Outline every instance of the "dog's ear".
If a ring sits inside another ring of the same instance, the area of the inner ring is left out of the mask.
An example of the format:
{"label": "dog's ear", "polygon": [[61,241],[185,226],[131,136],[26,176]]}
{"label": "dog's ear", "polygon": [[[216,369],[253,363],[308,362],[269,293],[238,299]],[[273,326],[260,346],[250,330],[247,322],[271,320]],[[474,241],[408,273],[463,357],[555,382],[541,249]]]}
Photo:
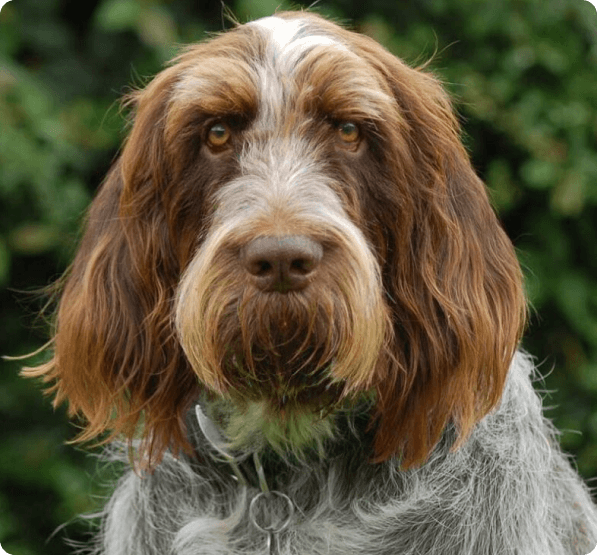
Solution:
{"label": "dog's ear", "polygon": [[191,398],[196,395],[198,385],[175,338],[171,315],[174,291],[179,279],[179,261],[172,251],[168,217],[164,204],[164,195],[172,172],[164,145],[164,116],[172,74],[164,71],[146,89],[133,94],[134,124],[119,160],[114,165],[89,210],[84,236],[73,263],[63,279],[55,324],[53,359],[43,365],[23,371],[26,376],[42,376],[55,394],[55,405],[68,400],[70,415],[82,415],[87,422],[79,438],[86,441],[107,431],[132,438],[141,422],[149,442],[146,447],[158,456],[168,446],[176,448],[185,444],[183,417]]}
{"label": "dog's ear", "polygon": [[424,462],[451,421],[459,434],[456,447],[468,436],[475,424],[499,402],[510,363],[521,336],[526,313],[521,271],[512,245],[499,223],[488,199],[486,188],[474,171],[460,139],[460,129],[447,95],[437,80],[428,73],[410,68],[371,41],[361,38],[360,51],[383,76],[395,99],[397,113],[387,119],[396,122],[387,132],[390,138],[382,150],[387,153],[386,164],[393,176],[384,197],[384,206],[374,213],[386,235],[383,276],[388,299],[393,311],[394,336],[393,357],[396,365],[378,386],[379,419],[375,444],[378,461],[401,453],[404,468]]}

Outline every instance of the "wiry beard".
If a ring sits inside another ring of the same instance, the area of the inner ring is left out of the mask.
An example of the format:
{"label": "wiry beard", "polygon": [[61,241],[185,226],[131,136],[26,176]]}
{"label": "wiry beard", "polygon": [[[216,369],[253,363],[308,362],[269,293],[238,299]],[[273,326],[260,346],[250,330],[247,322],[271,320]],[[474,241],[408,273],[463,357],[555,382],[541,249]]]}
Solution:
{"label": "wiry beard", "polygon": [[[239,210],[222,201],[220,217],[214,218],[214,226],[185,271],[177,294],[176,319],[177,335],[193,370],[206,388],[224,399],[265,401],[272,411],[282,414],[294,407],[301,412],[325,410],[353,395],[368,391],[383,379],[393,338],[389,310],[383,299],[383,291],[378,264],[360,230],[349,221],[333,213],[313,216],[301,221],[300,232],[325,244],[325,255],[317,270],[316,278],[304,289],[284,293],[263,291],[253,283],[239,260],[239,249],[258,236],[258,223],[241,219],[251,211],[243,209],[237,219],[224,217],[226,210]],[[251,191],[251,183],[244,183],[244,191]]]}
{"label": "wiry beard", "polygon": [[230,450],[243,452],[259,450],[267,445],[284,458],[292,455],[293,460],[307,460],[309,453],[324,454],[324,442],[334,435],[333,413],[347,400],[346,384],[334,376],[333,372],[344,332],[338,328],[338,299],[317,297],[307,293],[264,293],[247,286],[238,297],[232,297],[226,307],[218,313],[218,321],[212,322],[216,330],[214,351],[220,354],[219,368],[222,381],[227,386],[217,395],[208,395],[207,410],[224,432]]}
{"label": "wiry beard", "polygon": [[222,318],[220,329],[221,348],[228,352],[223,359],[222,369],[225,380],[231,384],[236,394],[249,400],[265,399],[272,409],[281,413],[296,406],[317,411],[327,410],[341,399],[343,387],[333,376],[334,359],[338,351],[338,331],[334,322],[337,311],[332,298],[326,304],[320,297],[317,302],[305,294],[253,293],[246,291],[236,305],[236,311],[232,306],[228,318]]}

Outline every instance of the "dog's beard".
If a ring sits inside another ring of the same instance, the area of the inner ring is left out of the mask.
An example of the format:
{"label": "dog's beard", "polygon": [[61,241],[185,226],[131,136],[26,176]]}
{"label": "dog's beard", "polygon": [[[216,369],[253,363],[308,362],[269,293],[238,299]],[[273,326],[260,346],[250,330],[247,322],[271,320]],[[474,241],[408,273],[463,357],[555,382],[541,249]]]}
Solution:
{"label": "dog's beard", "polygon": [[176,322],[178,337],[192,368],[204,386],[210,409],[234,449],[250,450],[268,445],[281,454],[292,453],[301,458],[314,449],[321,454],[324,442],[335,434],[334,414],[363,396],[367,397],[383,377],[387,366],[391,329],[387,306],[383,302],[379,273],[371,257],[358,256],[346,247],[345,254],[318,269],[317,280],[302,290],[285,293],[261,291],[248,280],[230,249],[223,249],[221,243],[207,241],[189,266],[182,280],[177,299]]}
{"label": "dog's beard", "polygon": [[331,407],[342,398],[343,385],[332,374],[338,352],[341,331],[334,324],[338,311],[333,298],[324,299],[320,296],[315,300],[311,295],[299,294],[259,293],[246,290],[241,299],[232,306],[219,325],[219,350],[224,353],[221,367],[225,381],[231,385],[235,394],[250,400],[265,400],[272,410],[276,410],[281,414],[298,406],[304,410],[323,411]]}
{"label": "dog's beard", "polygon": [[336,347],[329,309],[310,301],[304,295],[265,293],[247,289],[238,301],[232,303],[219,323],[218,344],[215,349],[223,353],[221,367],[223,378],[229,386],[223,398],[213,400],[208,409],[222,428],[232,450],[259,450],[267,445],[284,458],[292,454],[295,460],[306,460],[307,455],[314,452],[322,456],[324,441],[334,436],[333,414],[343,400],[343,384],[332,376]]}
{"label": "dog's beard", "polygon": [[183,276],[177,297],[176,322],[178,337],[193,370],[206,388],[221,397],[241,403],[245,400],[265,402],[269,410],[282,416],[293,409],[315,412],[327,410],[348,397],[369,391],[384,372],[391,340],[390,312],[384,302],[378,265],[360,235],[348,226],[346,234],[328,229],[328,236],[335,238],[335,248],[318,269],[316,279],[303,290],[284,293],[262,291],[252,283],[240,265],[234,249],[228,245],[230,229],[216,230],[205,241]]}

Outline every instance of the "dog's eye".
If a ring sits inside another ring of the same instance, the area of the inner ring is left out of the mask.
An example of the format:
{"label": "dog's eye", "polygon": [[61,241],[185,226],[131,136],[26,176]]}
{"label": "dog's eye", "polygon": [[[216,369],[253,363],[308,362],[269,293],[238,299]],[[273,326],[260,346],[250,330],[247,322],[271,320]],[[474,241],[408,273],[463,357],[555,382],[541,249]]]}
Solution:
{"label": "dog's eye", "polygon": [[354,144],[359,141],[360,136],[360,132],[359,128],[355,123],[349,122],[341,122],[337,127],[338,135],[341,141],[348,144]]}
{"label": "dog's eye", "polygon": [[213,147],[222,147],[227,144],[231,137],[231,131],[228,125],[221,123],[215,123],[209,130],[207,138],[208,143]]}

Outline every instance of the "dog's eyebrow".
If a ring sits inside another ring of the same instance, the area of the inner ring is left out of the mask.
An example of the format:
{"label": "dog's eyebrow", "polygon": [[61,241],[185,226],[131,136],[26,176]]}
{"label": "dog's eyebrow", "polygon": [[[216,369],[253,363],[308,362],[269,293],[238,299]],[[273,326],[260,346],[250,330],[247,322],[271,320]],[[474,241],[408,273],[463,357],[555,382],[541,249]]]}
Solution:
{"label": "dog's eyebrow", "polygon": [[185,109],[212,115],[240,114],[253,115],[257,108],[257,85],[254,74],[248,64],[239,60],[231,60],[225,57],[216,56],[203,59],[201,64],[190,68],[180,79],[176,84],[171,99],[170,110]]}
{"label": "dog's eyebrow", "polygon": [[314,111],[333,118],[363,121],[387,120],[394,113],[399,116],[396,110],[396,102],[385,83],[368,65],[365,61],[354,54],[348,55],[337,50],[322,48],[316,48],[305,56],[295,70],[293,77],[297,93],[297,106],[304,111],[310,113]]}

